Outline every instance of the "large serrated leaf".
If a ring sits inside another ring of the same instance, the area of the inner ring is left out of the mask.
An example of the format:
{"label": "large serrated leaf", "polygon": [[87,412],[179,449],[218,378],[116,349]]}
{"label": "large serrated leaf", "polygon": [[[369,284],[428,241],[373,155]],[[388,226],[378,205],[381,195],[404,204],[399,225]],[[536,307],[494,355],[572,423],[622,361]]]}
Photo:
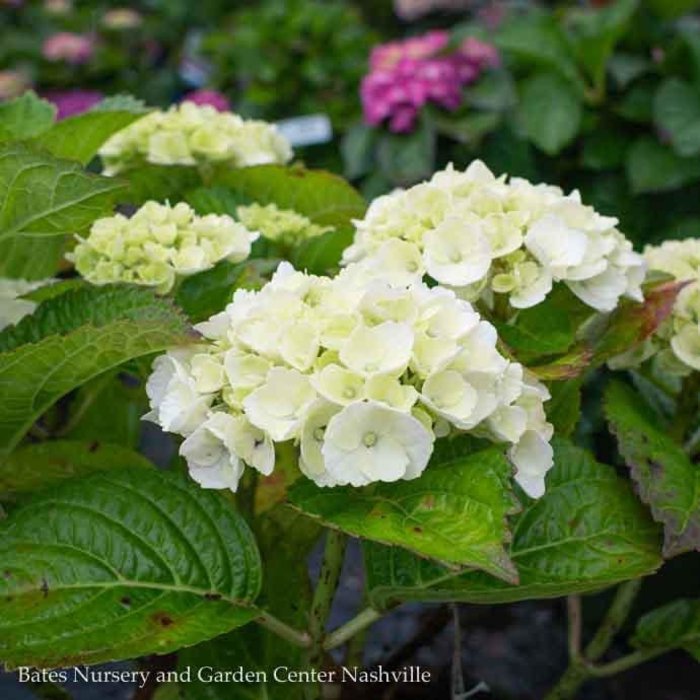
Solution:
{"label": "large serrated leaf", "polygon": [[558,439],[555,443],[555,466],[547,476],[547,492],[541,499],[529,502],[513,526],[513,538],[510,555],[520,575],[520,585],[510,586],[481,572],[469,572],[457,575],[445,568],[420,559],[405,551],[385,548],[371,543],[365,545],[368,590],[374,605],[380,608],[393,601],[413,600],[428,601],[460,601],[478,603],[495,603],[560,596],[599,589],[624,580],[650,574],[660,565],[659,546],[659,530],[639,503],[626,482],[619,478],[611,467],[596,462],[584,451]]}
{"label": "large serrated leaf", "polygon": [[510,537],[506,520],[516,506],[510,487],[512,469],[499,448],[484,449],[473,452],[471,439],[458,439],[438,441],[430,464],[419,479],[390,483],[377,483],[361,488],[346,487],[320,488],[307,479],[298,480],[289,490],[290,503],[309,516],[320,519],[324,524],[372,541],[399,546],[425,557],[442,562],[454,570],[472,567],[485,570],[497,577],[513,582],[517,580],[517,574],[503,546]]}
{"label": "large serrated leaf", "polygon": [[261,586],[261,565],[255,541],[243,519],[220,494],[204,490],[180,475],[140,469],[73,479],[31,500],[0,523],[0,660],[10,667],[22,665],[53,667],[131,658],[152,653],[166,653],[216,636],[253,619],[259,612],[252,606]]}
{"label": "large serrated leaf", "polygon": [[[180,683],[181,700],[297,700],[303,696],[303,684],[274,683],[271,670],[282,666],[301,668],[303,651],[259,626],[250,625],[224,636],[182,651],[177,658],[181,669],[209,666],[216,671],[226,671],[241,666],[250,672],[263,672],[265,681],[261,675],[254,682],[237,684],[234,695],[230,684],[213,684],[194,679],[189,683]],[[307,615],[311,604],[310,582],[306,562],[310,551],[320,534],[320,528],[316,523],[284,505],[274,509],[256,520],[256,532],[262,556],[265,573],[264,587],[258,602],[259,607],[298,629],[306,629],[308,625]]]}
{"label": "large serrated leaf", "polygon": [[97,442],[84,442],[77,440],[57,440],[28,445],[17,449],[0,463],[0,499],[13,498],[21,494],[50,487],[66,479],[99,471],[109,471],[130,468],[146,468],[154,466],[149,460],[133,450],[121,445]]}
{"label": "large serrated leaf", "polygon": [[0,333],[0,388],[3,398],[0,408],[0,454],[9,452],[39,416],[62,396],[97,375],[136,357],[158,351],[187,340],[190,332],[187,322],[169,301],[155,296],[149,291],[133,287],[110,285],[74,290],[44,302],[33,315]]}
{"label": "large serrated leaf", "polygon": [[144,116],[149,111],[136,101],[132,104],[120,101],[112,102],[106,99],[105,104],[101,104],[81,114],[67,118],[55,123],[50,129],[39,136],[34,143],[58,157],[77,161],[85,165],[89,163],[109,137]]}
{"label": "large serrated leaf", "polygon": [[617,437],[620,452],[629,467],[640,497],[651,509],[654,518],[664,526],[664,554],[669,557],[688,551],[700,549],[700,469],[692,463],[682,448],[668,435],[667,424],[629,387],[618,381],[610,383],[605,395],[605,413],[612,431]]}
{"label": "large serrated leaf", "polygon": [[0,149],[0,240],[20,235],[43,236],[76,233],[85,229],[97,218],[110,209],[115,193],[124,186],[119,181],[87,173],[76,163],[55,158],[47,154],[34,151],[22,145],[13,145]]}
{"label": "large serrated leaf", "polygon": [[351,185],[341,178],[328,172],[319,170],[310,170],[297,166],[263,165],[237,169],[218,169],[212,178],[215,185],[228,187],[235,193],[262,204],[275,203],[281,208],[293,209],[320,225],[340,226],[349,224],[353,218],[361,218],[365,212],[366,204],[363,198]]}
{"label": "large serrated leaf", "polygon": [[647,613],[639,620],[635,633],[631,641],[632,645],[641,649],[648,649],[655,648],[662,649],[683,648],[700,662],[700,600],[694,599],[681,599],[670,603]]}

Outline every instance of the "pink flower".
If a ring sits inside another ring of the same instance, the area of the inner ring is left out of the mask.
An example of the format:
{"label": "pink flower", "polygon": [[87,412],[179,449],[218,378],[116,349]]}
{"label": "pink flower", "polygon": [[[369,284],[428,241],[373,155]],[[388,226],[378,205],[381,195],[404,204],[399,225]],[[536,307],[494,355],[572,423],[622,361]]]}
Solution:
{"label": "pink flower", "polygon": [[56,91],[46,92],[43,97],[54,104],[57,108],[57,120],[83,113],[101,101],[103,96],[100,92],[89,90],[78,90]]}
{"label": "pink flower", "polygon": [[474,38],[467,38],[457,50],[448,51],[450,36],[444,31],[434,31],[402,41],[396,41],[375,47],[370,55],[370,73],[363,79],[360,91],[365,121],[371,125],[380,125],[387,120],[390,131],[405,132],[413,129],[421,109],[430,101],[447,110],[456,110],[462,104],[462,89],[476,80],[484,69],[498,65],[498,53],[493,46]]}
{"label": "pink flower", "polygon": [[94,53],[95,44],[94,40],[91,36],[67,32],[60,32],[50,36],[44,41],[42,49],[43,57],[52,62],[64,61],[73,65],[78,65],[88,62]]}
{"label": "pink flower", "polygon": [[186,94],[181,101],[188,101],[200,105],[209,105],[221,112],[230,111],[230,103],[227,97],[223,94],[215,90],[209,89],[199,89]]}

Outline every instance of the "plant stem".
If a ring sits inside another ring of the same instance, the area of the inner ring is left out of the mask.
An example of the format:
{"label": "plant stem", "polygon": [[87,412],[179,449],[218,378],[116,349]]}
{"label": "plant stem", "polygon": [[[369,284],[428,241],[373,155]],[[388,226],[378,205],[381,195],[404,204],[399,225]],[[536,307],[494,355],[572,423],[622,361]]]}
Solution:
{"label": "plant stem", "polygon": [[265,613],[254,620],[263,627],[294,645],[303,648],[308,648],[311,644],[311,639],[308,633],[299,631],[295,629],[268,613]]}
{"label": "plant stem", "polygon": [[569,657],[570,661],[575,661],[580,659],[581,655],[582,619],[582,608],[580,596],[576,595],[567,596],[568,632],[568,643]]}
{"label": "plant stem", "polygon": [[664,647],[658,647],[649,649],[639,650],[607,664],[596,666],[590,666],[588,670],[591,676],[598,677],[608,677],[620,673],[650,660],[670,651],[670,648]]}
{"label": "plant stem", "polygon": [[591,662],[599,659],[609,647],[613,639],[624,623],[628,616],[633,603],[641,587],[642,579],[634,579],[621,584],[618,588],[612,603],[602,623],[585,650],[584,655],[587,661]]}
{"label": "plant stem", "polygon": [[[320,572],[312,600],[309,617],[309,624],[310,644],[306,660],[307,666],[312,669],[319,669],[322,665],[327,621],[340,577],[345,554],[346,536],[341,532],[334,530],[327,530],[325,546]],[[322,697],[322,690],[318,683],[310,683],[304,688],[306,700],[316,700]]]}
{"label": "plant stem", "polygon": [[[602,623],[583,653],[581,653],[581,624],[582,614],[580,597],[571,595],[567,601],[567,606],[569,629],[569,651],[570,659],[569,666],[557,683],[546,696],[544,700],[571,700],[585,681],[592,677],[596,677],[601,669],[606,669],[612,666],[614,670],[604,675],[612,675],[617,669],[624,670],[625,666],[616,662],[597,668],[592,663],[603,655],[624,623],[628,616],[633,603],[641,586],[642,579],[634,579],[620,585]],[[640,655],[636,653],[629,656],[634,657],[631,664],[640,663],[648,657],[636,659]]]}
{"label": "plant stem", "polygon": [[368,627],[381,617],[381,613],[371,608],[366,608],[348,622],[330,633],[325,639],[322,647],[326,650],[330,650],[342,645],[348,641],[357,634]]}
{"label": "plant stem", "polygon": [[312,600],[309,623],[309,631],[313,640],[321,647],[325,634],[325,626],[331,607],[340,576],[345,552],[346,538],[343,533],[333,530],[328,530],[326,537],[325,550],[319,576]]}

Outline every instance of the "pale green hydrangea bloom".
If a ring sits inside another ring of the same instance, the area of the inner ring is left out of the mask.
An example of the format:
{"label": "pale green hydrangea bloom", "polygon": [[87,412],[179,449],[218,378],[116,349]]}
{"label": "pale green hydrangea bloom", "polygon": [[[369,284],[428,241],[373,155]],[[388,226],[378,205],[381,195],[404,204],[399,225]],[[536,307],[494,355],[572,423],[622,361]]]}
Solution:
{"label": "pale green hydrangea bloom", "polygon": [[344,263],[362,262],[379,270],[388,264],[398,270],[400,257],[411,266],[404,269],[404,278],[428,275],[472,302],[480,297],[488,301],[493,294],[505,294],[513,308],[527,308],[543,302],[555,282],[563,282],[586,304],[599,311],[612,311],[622,295],[642,301],[641,285],[645,275],[644,259],[632,250],[631,244],[617,229],[617,219],[602,216],[582,203],[577,190],[566,196],[559,188],[542,184],[534,185],[521,178],[496,177],[481,161],[475,161],[463,172],[448,168],[435,174],[430,181],[380,197],[372,202],[364,218],[357,221],[354,242],[344,253]]}
{"label": "pale green hydrangea bloom", "polygon": [[172,289],[177,277],[190,275],[210,268],[223,259],[238,263],[249,256],[252,242],[258,237],[242,224],[225,215],[197,216],[192,208],[183,202],[172,206],[151,201],[144,204],[130,219],[120,214],[95,220],[86,238],[77,237],[79,241],[74,250],[67,258],[73,261],[78,272],[91,283],[99,285],[115,282],[123,282],[153,287],[161,294],[167,294]]}
{"label": "pale green hydrangea bloom", "polygon": [[204,163],[226,163],[236,167],[275,163],[285,164],[292,158],[292,149],[286,138],[271,124],[262,121],[246,120],[231,112],[220,112],[208,105],[201,106],[190,102],[184,102],[165,111],[154,111],[112,136],[102,147],[99,152],[105,167],[105,174],[112,175],[145,162],[160,165],[179,165],[192,166]]}
{"label": "pale green hydrangea bloom", "polygon": [[262,205],[256,203],[246,206],[239,206],[236,211],[236,216],[248,229],[259,232],[262,237],[289,246],[296,246],[308,239],[316,237],[334,229],[329,226],[324,227],[314,223],[306,217],[291,209],[281,209],[275,204]]}
{"label": "pale green hydrangea bloom", "polygon": [[34,302],[20,297],[40,287],[52,282],[52,280],[29,281],[21,279],[0,278],[0,330],[19,321],[25,316],[32,313],[38,305]]}
{"label": "pale green hydrangea bloom", "polygon": [[638,366],[648,359],[653,357],[658,368],[664,372],[681,376],[700,369],[700,239],[686,239],[678,241],[666,241],[657,246],[646,246],[644,253],[649,269],[659,271],[671,275],[675,280],[689,283],[680,292],[674,304],[671,315],[658,329],[655,334],[638,347],[613,359],[609,364],[614,368],[626,368]]}
{"label": "pale green hydrangea bloom", "polygon": [[550,397],[546,389],[521,366],[499,354],[495,327],[481,318],[471,305],[443,287],[430,287],[419,281],[398,289],[359,265],[351,265],[333,279],[300,273],[284,262],[261,291],[237,290],[227,309],[196,327],[206,340],[191,348],[174,350],[156,359],[147,390],[152,409],[147,418],[186,438],[180,447],[194,479],[206,487],[236,489],[245,464],[269,475],[274,466],[274,443],[292,441],[298,445],[301,471],[320,486],[361,485],[416,478],[426,469],[436,437],[465,431],[505,446],[516,469],[516,479],[532,497],[544,493],[544,476],[552,464],[551,430],[542,405]]}

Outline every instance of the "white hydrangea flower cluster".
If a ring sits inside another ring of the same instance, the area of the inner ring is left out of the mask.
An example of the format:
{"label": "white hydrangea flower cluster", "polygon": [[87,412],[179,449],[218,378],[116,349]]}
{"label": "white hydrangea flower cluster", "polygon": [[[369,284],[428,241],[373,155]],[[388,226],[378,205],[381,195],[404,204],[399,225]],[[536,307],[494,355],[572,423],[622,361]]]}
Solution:
{"label": "white hydrangea flower cluster", "polygon": [[53,280],[48,279],[37,281],[29,281],[21,279],[0,278],[0,330],[19,321],[25,316],[31,314],[36,309],[37,303],[20,297],[40,287],[53,282]]}
{"label": "white hydrangea flower cluster", "polygon": [[220,112],[208,105],[199,105],[186,101],[165,111],[154,111],[113,135],[101,148],[99,153],[103,160],[105,174],[112,175],[145,162],[162,165],[181,165],[190,166],[205,163],[227,163],[235,167],[240,167],[272,163],[285,164],[292,158],[292,149],[287,139],[271,123],[255,120],[246,120],[231,112]]}
{"label": "white hydrangea flower cluster", "polygon": [[206,340],[192,348],[174,350],[157,359],[146,389],[152,409],[147,418],[186,438],[180,448],[194,479],[206,487],[235,489],[246,464],[267,475],[274,468],[274,443],[292,440],[299,445],[301,472],[321,486],[361,485],[417,478],[428,464],[435,438],[462,430],[507,445],[518,483],[535,498],[544,492],[544,475],[552,465],[551,430],[542,405],[549,397],[547,389],[517,364],[499,354],[495,328],[451,291],[417,282],[401,288],[372,277],[363,266],[350,266],[333,279],[297,272],[287,263],[282,263],[269,283],[259,291],[237,290],[227,309],[196,327]]}
{"label": "white hydrangea flower cluster", "polygon": [[521,178],[496,177],[481,161],[475,161],[463,172],[448,168],[435,174],[430,181],[380,197],[371,204],[364,219],[357,221],[354,243],[344,252],[344,264],[379,257],[397,267],[403,262],[406,273],[420,276],[426,273],[439,283],[457,290],[460,296],[472,301],[482,297],[488,302],[494,293],[506,294],[513,308],[527,308],[543,302],[555,282],[563,282],[586,304],[600,311],[612,311],[622,295],[642,301],[641,284],[645,275],[644,258],[634,252],[630,243],[617,229],[617,219],[600,215],[582,203],[577,190],[566,196],[558,187],[541,184],[535,185]]}
{"label": "white hydrangea flower cluster", "polygon": [[281,209],[274,203],[266,205],[255,203],[247,206],[239,206],[236,211],[237,218],[249,229],[259,232],[262,237],[289,246],[296,246],[308,239],[316,237],[334,229],[329,226],[320,226],[301,214],[291,209]]}
{"label": "white hydrangea flower cluster", "polygon": [[680,292],[674,304],[671,315],[659,328],[654,335],[638,347],[614,359],[610,363],[613,368],[620,368],[637,366],[652,356],[661,369],[676,375],[685,375],[694,370],[700,372],[700,239],[686,239],[678,241],[666,241],[657,246],[646,246],[644,253],[649,269],[659,271],[673,276],[675,280],[689,283]]}
{"label": "white hydrangea flower cluster", "polygon": [[155,287],[160,294],[167,294],[173,287],[177,276],[187,276],[210,268],[223,259],[238,263],[249,256],[252,242],[258,237],[258,233],[249,231],[244,225],[225,215],[197,216],[189,205],[181,202],[174,206],[148,201],[129,218],[121,214],[99,219],[94,222],[86,239],[77,236],[78,242],[73,252],[65,256],[73,262],[78,272],[91,283],[99,285],[115,282],[123,282]]}

